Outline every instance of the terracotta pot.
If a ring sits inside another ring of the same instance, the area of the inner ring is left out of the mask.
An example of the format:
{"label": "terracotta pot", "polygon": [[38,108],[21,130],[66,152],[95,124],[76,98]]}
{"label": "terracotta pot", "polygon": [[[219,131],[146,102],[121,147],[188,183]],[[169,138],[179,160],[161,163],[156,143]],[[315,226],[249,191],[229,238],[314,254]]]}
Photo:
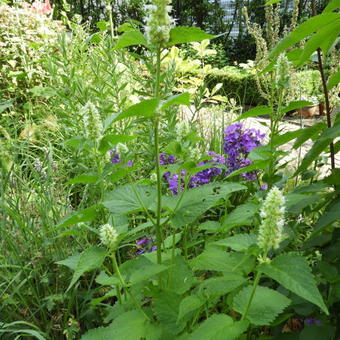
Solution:
{"label": "terracotta pot", "polygon": [[305,118],[311,118],[317,115],[323,115],[323,104],[318,104],[316,105],[308,106],[301,108],[296,111],[296,114],[301,115]]}

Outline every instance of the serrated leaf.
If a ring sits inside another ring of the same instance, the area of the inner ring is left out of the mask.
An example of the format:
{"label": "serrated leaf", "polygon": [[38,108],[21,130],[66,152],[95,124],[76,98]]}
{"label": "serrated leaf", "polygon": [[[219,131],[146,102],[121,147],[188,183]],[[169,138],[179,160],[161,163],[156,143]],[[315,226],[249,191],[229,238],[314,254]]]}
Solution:
{"label": "serrated leaf", "polygon": [[133,285],[142,282],[151,278],[160,273],[165,271],[168,267],[164,265],[156,264],[155,264],[151,262],[147,265],[143,266],[140,267],[132,273],[130,277],[130,281],[131,285]]}
{"label": "serrated leaf", "polygon": [[246,250],[257,243],[257,236],[254,234],[237,234],[228,238],[217,241],[214,244],[228,248],[231,248],[232,250],[239,251],[244,251]]}
{"label": "serrated leaf", "polygon": [[222,229],[227,230],[228,230],[232,227],[246,225],[251,225],[253,221],[253,218],[257,212],[259,208],[260,207],[256,204],[252,203],[246,203],[236,207],[227,217],[224,221],[222,225]]}
{"label": "serrated leaf", "polygon": [[124,32],[119,38],[114,48],[115,49],[119,49],[135,45],[140,45],[147,46],[147,42],[143,34],[138,30],[131,30]]}
{"label": "serrated leaf", "polygon": [[153,303],[152,307],[155,314],[158,320],[164,328],[166,328],[168,332],[174,335],[178,334],[184,329],[186,324],[183,320],[177,323],[178,318],[179,308],[182,298],[181,296],[176,294],[172,292],[163,291],[153,297]]}
{"label": "serrated leaf", "polygon": [[148,323],[144,315],[140,312],[136,310],[132,310],[124,313],[120,315],[107,327],[100,327],[89,331],[84,335],[82,336],[81,340],[106,340],[114,339],[135,340],[139,340],[145,337]]}
{"label": "serrated leaf", "polygon": [[317,287],[313,276],[307,262],[304,257],[294,253],[288,253],[277,256],[269,263],[261,264],[260,270],[289,290],[308,301],[318,306],[327,314],[329,314],[327,308]]}
{"label": "serrated leaf", "polygon": [[214,38],[214,36],[206,33],[204,31],[197,27],[178,26],[173,28],[172,28],[170,32],[170,40],[168,44],[168,46],[172,46],[178,44],[186,43],[191,42],[201,41],[206,39],[210,39]]}
{"label": "serrated leaf", "polygon": [[[214,204],[221,199],[234,192],[247,189],[246,187],[237,183],[218,183],[216,182],[188,190],[184,195],[171,221],[174,227],[180,227],[193,222]],[[174,196],[167,199],[164,203],[170,210],[174,210],[180,197]]]}
{"label": "serrated leaf", "polygon": [[[278,315],[290,304],[291,300],[277,291],[267,288],[268,287],[257,286],[250,306],[246,315],[246,317],[252,324],[261,326],[268,325],[275,320]],[[234,298],[233,303],[233,309],[239,313],[245,315],[248,305],[249,300],[252,293],[253,287],[251,286],[247,286],[240,291]]]}
{"label": "serrated leaf", "polygon": [[246,112],[240,115],[236,120],[237,121],[239,121],[246,118],[262,115],[271,115],[273,111],[272,110],[270,107],[262,105],[263,106],[258,106],[249,110]]}
{"label": "serrated leaf", "polygon": [[235,267],[241,265],[239,264],[243,261],[242,265],[239,267],[247,273],[252,270],[252,260],[244,261],[244,257],[244,255],[240,253],[228,253],[224,250],[216,247],[210,247],[201,254],[195,258],[190,261],[190,264],[194,270],[210,270],[224,272],[232,272]]}
{"label": "serrated leaf", "polygon": [[236,339],[247,330],[249,324],[245,321],[234,322],[230,316],[223,314],[214,314],[204,321],[190,336],[190,340],[231,340]]}
{"label": "serrated leaf", "polygon": [[96,204],[83,210],[75,212],[70,215],[66,216],[57,226],[56,224],[56,228],[66,227],[77,223],[84,222],[89,222],[93,221],[96,217],[98,213],[99,208],[103,205],[99,204]]}
{"label": "serrated leaf", "polygon": [[[98,247],[92,247],[87,249],[77,256],[78,257],[72,256],[65,260],[57,262],[59,264],[65,265],[75,270],[71,281],[67,291],[71,288],[84,273],[99,268],[102,264],[107,254],[106,249]],[[75,262],[76,259],[76,264]]]}
{"label": "serrated leaf", "polygon": [[238,274],[228,272],[223,276],[219,277],[215,277],[205,280],[200,284],[198,288],[201,293],[208,297],[216,297],[225,295],[231,292],[235,289],[240,286],[247,281],[247,279]]}
{"label": "serrated leaf", "polygon": [[197,310],[202,306],[204,305],[205,301],[202,299],[194,295],[191,295],[186,297],[180,302],[177,322],[184,318],[184,316],[185,316]]}
{"label": "serrated leaf", "polygon": [[139,211],[143,210],[143,207],[148,209],[155,200],[156,194],[156,190],[154,187],[141,185],[133,185],[127,184],[119,187],[115,190],[107,194],[103,203],[103,204],[109,211],[115,215],[121,215]]}

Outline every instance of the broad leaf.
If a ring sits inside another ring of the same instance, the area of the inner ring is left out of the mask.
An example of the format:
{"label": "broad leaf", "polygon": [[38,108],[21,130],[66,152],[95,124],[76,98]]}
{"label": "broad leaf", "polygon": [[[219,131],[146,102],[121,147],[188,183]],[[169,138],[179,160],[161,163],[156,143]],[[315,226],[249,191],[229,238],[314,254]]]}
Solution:
{"label": "broad leaf", "polygon": [[101,204],[97,204],[97,205],[92,206],[80,211],[78,211],[66,217],[57,225],[56,224],[56,228],[66,227],[77,223],[84,222],[89,222],[93,221],[96,217],[98,213],[99,209],[102,205]]}
{"label": "broad leaf", "polygon": [[120,215],[140,211],[144,209],[148,209],[155,200],[156,194],[156,189],[150,186],[138,185],[133,185],[127,184],[119,187],[115,190],[107,194],[103,203],[103,204],[109,211],[115,215]]}
{"label": "broad leaf", "polygon": [[181,94],[175,95],[170,97],[164,101],[162,103],[161,107],[164,111],[165,110],[171,106],[174,105],[190,105],[190,94],[188,93],[183,93]]}
{"label": "broad leaf", "polygon": [[257,236],[254,234],[237,234],[235,235],[215,242],[214,244],[228,248],[231,248],[232,250],[239,251],[244,251],[251,247],[252,246],[256,245],[257,241]]}
{"label": "broad leaf", "polygon": [[179,306],[178,318],[177,322],[184,318],[184,316],[185,316],[194,312],[204,305],[205,301],[201,298],[200,298],[195,295],[191,295],[186,297],[181,301],[181,302]]}
{"label": "broad leaf", "polygon": [[231,340],[236,339],[247,330],[248,326],[248,322],[242,321],[234,322],[230,316],[223,314],[214,314],[204,321],[191,335],[190,340]]}
{"label": "broad leaf", "polygon": [[170,32],[170,40],[168,44],[168,46],[172,46],[178,44],[192,42],[201,41],[206,39],[210,39],[214,38],[214,36],[206,33],[199,28],[195,27],[179,26],[172,28]]}
{"label": "broad leaf", "polygon": [[77,281],[84,273],[99,268],[102,264],[107,254],[106,249],[98,247],[92,247],[87,249],[83,252],[75,257],[76,256],[72,256],[65,260],[57,262],[59,264],[65,265],[74,270],[74,273],[70,284],[67,290],[68,291]]}
{"label": "broad leaf", "polygon": [[145,317],[141,312],[136,310],[132,310],[124,313],[120,315],[112,322],[110,326],[106,327],[100,327],[89,331],[84,335],[82,336],[81,340],[95,340],[108,339],[106,340],[114,339],[135,340],[139,340],[142,338],[147,337],[146,331],[149,323],[147,321]]}
{"label": "broad leaf", "polygon": [[271,115],[272,113],[272,108],[262,105],[264,106],[258,106],[249,110],[246,112],[240,115],[236,120],[237,121],[239,121],[246,118],[262,115]]}
{"label": "broad leaf", "polygon": [[282,108],[280,111],[281,113],[285,113],[301,108],[308,106],[313,105],[313,103],[308,101],[292,101],[287,106]]}
{"label": "broad leaf", "polygon": [[311,139],[316,136],[319,132],[323,130],[327,127],[325,123],[324,122],[320,122],[310,127],[303,129],[301,134],[297,137],[297,139],[294,144],[293,147],[295,149],[299,148],[303,143],[309,139]]}
{"label": "broad leaf", "polygon": [[304,257],[294,253],[286,253],[278,256],[269,263],[262,264],[259,269],[270,277],[278,282],[287,289],[308,301],[318,306],[328,315],[328,310],[316,285],[315,281],[308,264]]}
{"label": "broad leaf", "polygon": [[323,196],[322,194],[317,194],[311,195],[296,193],[290,193],[285,196],[286,200],[286,211],[289,213],[294,214],[298,214],[302,212],[304,208],[314,203],[318,203]]}
{"label": "broad leaf", "polygon": [[134,105],[125,110],[117,116],[114,120],[114,121],[118,121],[122,119],[133,117],[138,116],[136,117],[152,118],[159,104],[159,100],[155,99],[148,99]]}
{"label": "broad leaf", "polygon": [[135,45],[140,45],[147,46],[147,42],[144,36],[140,31],[136,30],[130,30],[125,32],[119,37],[119,38],[114,48],[115,49],[119,49]]}
{"label": "broad leaf", "polygon": [[332,0],[334,1],[330,1],[329,3],[323,11],[323,13],[326,13],[331,12],[339,8],[340,6],[340,0]]}
{"label": "broad leaf", "polygon": [[252,165],[251,163],[250,165],[239,169],[229,174],[226,178],[230,178],[244,173],[257,170],[261,170],[265,169],[268,165],[268,160],[257,160],[259,161],[254,161]]}
{"label": "broad leaf", "polygon": [[[247,189],[247,188],[239,183],[217,183],[207,184],[200,187],[190,189],[185,193],[183,198],[180,202],[178,207],[172,219],[172,223],[176,228],[193,222],[214,204],[222,198],[226,198],[230,194],[234,192]],[[167,199],[164,203],[171,211],[174,211],[179,199],[180,199],[179,195]]]}
{"label": "broad leaf", "polygon": [[130,284],[133,285],[147,280],[165,271],[168,267],[164,265],[156,264],[155,264],[150,261],[151,262],[147,265],[143,266],[140,267],[131,274],[130,279]]}
{"label": "broad leaf", "polygon": [[253,221],[253,218],[257,212],[259,208],[260,207],[256,204],[252,203],[246,203],[236,207],[231,213],[227,216],[222,225],[222,229],[227,230],[231,229],[233,227],[247,225],[251,225]]}
{"label": "broad leaf", "polygon": [[[289,305],[291,301],[287,297],[276,291],[268,288],[267,287],[257,286],[249,309],[246,315],[246,317],[252,324],[261,326],[266,325],[270,325],[281,312]],[[240,291],[235,297],[233,301],[233,309],[243,315],[246,313],[248,305],[249,300],[251,296],[253,288],[252,286],[247,286]]]}
{"label": "broad leaf", "polygon": [[275,146],[279,146],[283,145],[292,140],[300,136],[303,132],[303,130],[297,130],[293,131],[290,131],[285,133],[281,135],[275,136],[272,141],[274,147]]}

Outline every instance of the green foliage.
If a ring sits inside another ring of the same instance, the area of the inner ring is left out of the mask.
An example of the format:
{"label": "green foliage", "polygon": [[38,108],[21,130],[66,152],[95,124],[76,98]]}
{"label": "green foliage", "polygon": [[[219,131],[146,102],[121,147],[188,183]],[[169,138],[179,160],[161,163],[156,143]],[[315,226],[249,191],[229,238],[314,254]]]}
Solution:
{"label": "green foliage", "polygon": [[268,264],[263,264],[260,269],[266,274],[294,293],[311,302],[319,306],[327,315],[328,313],[327,308],[318,290],[313,276],[306,260],[297,254],[293,253],[281,254]]}
{"label": "green foliage", "polygon": [[251,286],[247,286],[240,291],[235,297],[233,301],[233,306],[234,310],[240,313],[249,320],[252,324],[259,325],[269,325],[291,302],[288,298],[276,291],[265,287],[259,286],[256,288],[254,296],[250,307],[248,307],[248,302],[252,293],[253,288]]}

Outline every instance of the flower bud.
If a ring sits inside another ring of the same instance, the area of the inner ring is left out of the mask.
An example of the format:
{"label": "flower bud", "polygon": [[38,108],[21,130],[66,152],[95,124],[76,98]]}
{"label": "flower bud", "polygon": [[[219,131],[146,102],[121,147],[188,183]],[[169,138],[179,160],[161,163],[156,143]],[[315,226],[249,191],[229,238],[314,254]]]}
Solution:
{"label": "flower bud", "polygon": [[277,187],[273,187],[269,192],[263,204],[260,214],[262,218],[262,222],[260,226],[259,231],[257,242],[259,247],[265,251],[263,252],[267,252],[271,249],[277,249],[282,239],[282,232],[284,224],[285,200],[281,191]]}
{"label": "flower bud", "polygon": [[113,250],[117,247],[118,234],[115,228],[114,228],[109,224],[105,224],[100,227],[99,234],[101,242],[110,249]]}
{"label": "flower bud", "polygon": [[286,88],[288,88],[290,84],[290,70],[291,64],[285,54],[280,54],[277,60],[275,67],[275,82],[277,87]]}
{"label": "flower bud", "polygon": [[84,124],[86,137],[87,137],[95,141],[99,141],[102,137],[103,125],[98,111],[96,107],[93,103],[89,102],[81,109],[81,114],[83,117]]}

